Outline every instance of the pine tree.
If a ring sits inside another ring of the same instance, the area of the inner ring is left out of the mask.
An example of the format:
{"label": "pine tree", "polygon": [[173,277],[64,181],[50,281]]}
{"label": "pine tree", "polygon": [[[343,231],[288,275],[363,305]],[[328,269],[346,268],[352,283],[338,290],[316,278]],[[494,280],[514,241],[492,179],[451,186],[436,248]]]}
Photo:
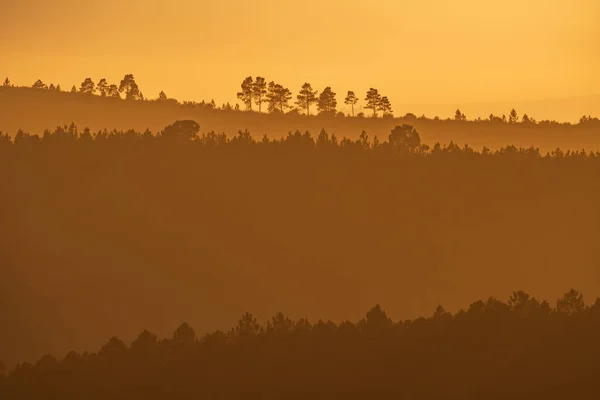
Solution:
{"label": "pine tree", "polygon": [[392,115],[392,107],[390,102],[386,95],[381,98],[381,100],[378,109],[382,111],[382,117],[384,117],[388,115]]}
{"label": "pine tree", "polygon": [[357,104],[358,100],[358,99],[353,91],[348,91],[345,100],[345,104],[347,105],[351,105],[352,111],[352,115],[354,118],[354,106]]}
{"label": "pine tree", "polygon": [[250,75],[249,77],[245,78],[241,85],[242,91],[237,93],[237,98],[241,100],[244,104],[248,110],[252,110],[253,90],[254,83],[253,79]]}
{"label": "pine tree", "polygon": [[458,121],[465,121],[466,119],[466,117],[458,108],[455,113],[455,120]]}
{"label": "pine tree", "polygon": [[86,78],[82,83],[79,91],[82,93],[90,95],[94,94],[96,91],[95,85],[91,78]]}
{"label": "pine tree", "polygon": [[123,79],[122,79],[118,88],[119,92],[125,92],[125,99],[130,100],[143,99],[143,96],[141,96],[141,93],[133,75],[134,74],[126,74]]}
{"label": "pine tree", "polygon": [[167,97],[165,93],[163,92],[165,91],[161,91],[159,94],[158,99],[160,101],[166,101],[167,99]]}
{"label": "pine tree", "polygon": [[116,84],[111,84],[108,89],[107,92],[107,96],[115,98],[121,98],[120,93]]}
{"label": "pine tree", "polygon": [[335,97],[336,93],[332,91],[331,87],[326,87],[321,93],[318,100],[317,105],[318,111],[322,113],[336,113],[337,101]]}
{"label": "pine tree", "polygon": [[101,78],[96,87],[101,96],[105,97],[108,93],[108,90],[109,86],[106,79],[105,78]]}
{"label": "pine tree", "polygon": [[39,78],[32,86],[35,89],[48,89],[47,85],[43,83]]}
{"label": "pine tree", "polygon": [[365,108],[373,110],[373,117],[377,117],[377,111],[380,107],[381,101],[381,96],[378,91],[377,89],[371,88],[370,88],[366,95],[365,99],[366,103]]}
{"label": "pine tree", "polygon": [[285,108],[286,109],[291,107],[287,104],[292,97],[291,92],[286,88],[279,84],[277,84],[272,81],[268,84],[268,89],[266,97],[268,104],[268,111],[271,112],[277,110],[283,113]]}
{"label": "pine tree", "polygon": [[306,115],[310,115],[310,105],[318,101],[317,96],[317,91],[312,89],[311,85],[308,83],[304,83],[301,90],[297,96],[297,100],[295,103],[302,109],[306,110]]}
{"label": "pine tree", "polygon": [[262,104],[267,93],[267,84],[264,77],[256,77],[256,79],[252,86],[252,96],[254,100],[258,107],[258,111],[261,112]]}

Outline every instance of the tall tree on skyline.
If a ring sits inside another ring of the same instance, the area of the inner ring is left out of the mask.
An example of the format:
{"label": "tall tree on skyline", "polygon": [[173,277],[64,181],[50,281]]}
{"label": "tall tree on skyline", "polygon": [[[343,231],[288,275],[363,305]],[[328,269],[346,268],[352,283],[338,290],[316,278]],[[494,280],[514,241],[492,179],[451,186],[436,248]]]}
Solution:
{"label": "tall tree on skyline", "polygon": [[358,102],[358,98],[357,97],[353,91],[348,91],[345,99],[345,103],[346,105],[350,105],[352,110],[352,115],[354,118],[354,107],[357,103]]}
{"label": "tall tree on skyline", "polygon": [[133,75],[134,74],[126,74],[123,79],[122,79],[118,88],[119,92],[125,92],[125,99],[128,100],[140,99],[141,93]]}
{"label": "tall tree on skyline", "polygon": [[115,98],[121,98],[120,93],[120,92],[117,85],[115,84],[111,84],[108,89],[107,92],[107,96]]}
{"label": "tall tree on skyline", "polygon": [[166,101],[167,99],[167,97],[164,91],[162,91],[159,93],[158,100],[161,101]]}
{"label": "tall tree on skyline", "polygon": [[82,83],[79,91],[82,93],[90,95],[95,93],[96,90],[95,85],[91,78],[86,78]]}
{"label": "tall tree on skyline", "polygon": [[380,106],[381,102],[381,96],[378,91],[378,90],[374,88],[370,88],[366,95],[365,101],[366,101],[365,109],[369,109],[373,110],[373,117],[377,117],[377,112]]}
{"label": "tall tree on skyline", "polygon": [[252,87],[252,96],[255,102],[258,107],[258,112],[261,112],[262,104],[267,93],[267,85],[266,81],[264,77],[257,77]]}
{"label": "tall tree on skyline", "polygon": [[317,96],[317,91],[312,89],[312,87],[309,83],[305,82],[302,87],[297,97],[297,101],[295,103],[302,109],[306,110],[306,115],[310,115],[310,105],[318,101]]}
{"label": "tall tree on skyline", "polygon": [[105,78],[101,78],[103,79],[100,79],[97,85],[97,89],[101,96],[105,97],[108,93],[108,88],[109,86],[106,79]]}
{"label": "tall tree on skyline", "polygon": [[509,116],[509,123],[511,123],[513,124],[518,122],[518,115],[515,109],[513,108],[510,113]]}
{"label": "tall tree on skyline", "polygon": [[331,113],[336,111],[337,101],[335,97],[336,93],[332,91],[331,87],[326,87],[319,96],[317,104],[318,111],[322,113]]}
{"label": "tall tree on skyline", "polygon": [[455,113],[455,120],[458,121],[465,121],[466,119],[466,115],[461,112],[460,109],[457,109]]}
{"label": "tall tree on skyline", "polygon": [[392,115],[392,107],[390,102],[387,96],[383,96],[380,101],[380,103],[378,107],[378,110],[382,111],[382,117],[384,117],[388,115]]}
{"label": "tall tree on skyline", "polygon": [[35,89],[46,89],[48,88],[47,85],[42,82],[43,81],[39,79],[31,86]]}
{"label": "tall tree on skyline", "polygon": [[11,82],[8,77],[6,77],[3,84],[4,87],[10,87],[12,86]]}
{"label": "tall tree on skyline", "polygon": [[271,81],[268,86],[268,91],[266,96],[268,104],[268,111],[271,112],[278,110],[282,113],[285,111],[283,110],[291,107],[287,104],[292,97],[290,90],[282,86]]}
{"label": "tall tree on skyline", "polygon": [[247,110],[252,110],[253,90],[254,83],[253,79],[250,75],[249,77],[245,78],[241,85],[241,92],[237,92],[237,98],[241,100],[245,105]]}

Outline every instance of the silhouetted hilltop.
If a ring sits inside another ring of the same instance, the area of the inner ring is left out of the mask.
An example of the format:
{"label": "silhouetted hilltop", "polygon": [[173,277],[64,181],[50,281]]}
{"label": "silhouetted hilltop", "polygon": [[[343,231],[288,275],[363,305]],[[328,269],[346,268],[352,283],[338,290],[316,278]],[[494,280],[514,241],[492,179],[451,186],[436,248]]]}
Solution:
{"label": "silhouetted hilltop", "polygon": [[550,121],[537,121],[515,112],[515,121],[511,119],[510,110],[503,116],[490,116],[487,120],[471,121],[458,111],[454,119],[442,120],[418,117],[409,113],[400,118],[394,118],[390,113],[381,118],[362,116],[351,117],[338,113],[325,112],[319,115],[301,115],[297,108],[283,114],[275,109],[271,112],[241,111],[230,105],[216,106],[214,102],[204,103],[185,102],[181,104],[173,99],[144,100],[136,99],[124,100],[113,97],[92,95],[76,91],[72,93],[40,88],[25,88],[6,86],[0,88],[0,130],[14,135],[19,127],[30,133],[41,133],[46,128],[75,122],[79,126],[91,127],[92,131],[115,128],[123,130],[132,129],[142,131],[148,128],[154,132],[176,120],[191,119],[200,122],[202,134],[212,131],[234,135],[240,130],[248,129],[257,140],[265,134],[271,138],[279,138],[294,130],[317,132],[323,129],[340,137],[357,138],[363,130],[383,138],[394,126],[404,123],[412,125],[420,132],[424,143],[432,145],[436,142],[447,143],[451,141],[461,146],[467,143],[474,148],[479,149],[485,146],[491,149],[497,149],[508,144],[526,148],[531,146],[538,147],[545,152],[557,148],[577,150],[584,148],[588,150],[600,149],[600,124],[595,120],[575,125]]}
{"label": "silhouetted hilltop", "polygon": [[24,362],[7,372],[0,371],[0,397],[13,400],[62,399],[188,399],[192,398],[247,399],[312,399],[316,398],[375,399],[401,398],[422,399],[561,399],[569,398],[592,399],[600,397],[597,375],[600,352],[600,299],[587,306],[580,292],[571,289],[552,305],[546,301],[541,302],[523,291],[515,291],[506,303],[493,297],[471,303],[469,307],[452,314],[439,304],[430,317],[393,321],[380,305],[373,306],[359,322],[322,320],[292,319],[279,312],[262,324],[252,313],[245,312],[234,327],[200,335],[187,323],[182,323],[169,338],[162,339],[146,329],[129,345],[113,335],[97,352],[70,352],[63,357],[47,355],[32,363]]}

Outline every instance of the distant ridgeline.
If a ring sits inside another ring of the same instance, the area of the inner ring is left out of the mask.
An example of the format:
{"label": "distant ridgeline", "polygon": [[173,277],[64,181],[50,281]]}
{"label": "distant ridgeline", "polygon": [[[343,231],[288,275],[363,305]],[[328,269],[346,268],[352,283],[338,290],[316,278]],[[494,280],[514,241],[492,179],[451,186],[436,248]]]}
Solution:
{"label": "distant ridgeline", "polygon": [[[365,118],[365,112],[355,113],[355,109],[360,103],[361,99],[352,91],[348,91],[343,102],[350,110],[346,113],[338,110],[337,94],[328,86],[320,93],[312,88],[310,83],[304,83],[296,96],[294,103],[290,104],[293,98],[292,92],[287,88],[273,81],[268,83],[264,77],[250,77],[244,79],[240,86],[241,90],[236,96],[243,104],[245,111],[266,112],[272,114],[311,115],[311,106],[316,106],[316,115],[342,118],[347,117]],[[0,88],[0,91],[12,91],[16,90],[29,92],[32,90],[58,93],[62,92],[73,94],[108,98],[154,102],[223,111],[241,111],[240,104],[231,105],[228,101],[219,107],[212,98],[211,102],[180,101],[168,97],[163,90],[154,98],[145,97],[136,82],[133,74],[126,74],[119,84],[109,84],[104,77],[96,83],[90,78],[86,78],[78,88],[74,85],[66,92],[59,85],[45,84],[40,78],[30,86],[15,86],[7,76]],[[363,108],[370,111],[372,117],[395,118],[389,97],[381,95],[378,89],[370,88],[365,95]],[[571,124],[567,122],[560,123],[556,121],[548,120],[537,121],[526,113],[520,116],[514,108],[506,114],[500,115],[491,114],[486,118],[478,118],[471,121],[518,124]],[[443,120],[467,121],[467,116],[457,109],[453,118],[448,118]],[[588,115],[582,115],[578,123],[599,122],[599,119]],[[415,119],[427,120],[424,114],[419,117],[409,112],[400,118],[408,120]],[[441,120],[436,115],[432,120]]]}
{"label": "distant ridgeline", "polygon": [[340,139],[334,134],[329,134],[322,128],[316,138],[308,131],[302,132],[297,130],[277,139],[271,139],[265,135],[258,141],[247,130],[239,131],[237,135],[230,137],[223,133],[218,134],[213,131],[205,134],[199,134],[200,126],[195,120],[179,120],[161,130],[155,134],[148,129],[143,132],[132,130],[101,130],[93,133],[87,127],[80,131],[74,123],[58,127],[53,130],[46,129],[42,135],[31,134],[19,128],[14,138],[0,131],[0,148],[9,149],[13,147],[37,149],[47,147],[56,148],[89,150],[95,148],[102,149],[107,145],[115,147],[137,145],[142,146],[168,144],[186,145],[193,149],[245,150],[249,152],[270,149],[284,149],[301,153],[312,151],[336,150],[336,153],[357,155],[380,154],[403,156],[433,156],[446,154],[479,156],[483,157],[512,155],[539,158],[555,158],[600,159],[600,151],[563,151],[559,148],[544,154],[537,147],[519,148],[509,144],[493,152],[484,146],[481,151],[476,151],[467,144],[459,146],[452,141],[443,145],[438,142],[431,146],[422,143],[419,132],[412,126],[406,124],[394,126],[386,139],[381,141],[376,135],[371,140],[364,130],[356,140],[344,137]]}
{"label": "distant ridgeline", "polygon": [[129,346],[114,336],[96,353],[68,353],[62,360],[48,354],[33,364],[22,363],[8,373],[0,368],[0,398],[13,400],[60,399],[176,399],[207,398],[234,399],[244,398],[261,399],[289,398],[300,399],[324,398],[499,399],[559,399],[570,398],[593,399],[600,395],[597,363],[600,356],[600,300],[586,307],[581,293],[572,289],[552,306],[546,301],[541,302],[521,291],[514,292],[507,303],[492,298],[472,303],[469,308],[453,315],[439,305],[431,317],[394,322],[378,304],[358,323],[323,321],[312,323],[305,319],[292,320],[279,312],[263,326],[251,313],[245,313],[235,327],[227,331],[216,331],[198,338],[194,329],[185,322],[177,328],[170,339],[161,339],[145,329]]}
{"label": "distant ridgeline", "polygon": [[[436,143],[447,144],[451,142],[462,148],[466,145],[476,150],[498,150],[509,145],[519,148],[539,148],[543,154],[559,149],[572,151],[584,149],[591,151],[600,150],[600,119],[587,115],[582,116],[576,124],[551,120],[536,120],[524,112],[521,116],[514,108],[503,115],[495,115],[469,120],[462,111],[457,109],[453,118],[417,116],[409,112],[399,118],[394,116],[390,100],[372,87],[361,101],[353,91],[348,91],[344,103],[348,112],[340,112],[335,92],[328,87],[319,94],[307,83],[303,85],[293,106],[291,91],[273,82],[268,83],[261,77],[244,79],[238,96],[242,105],[226,103],[218,106],[213,99],[209,102],[178,101],[167,97],[162,91],[157,99],[144,97],[132,74],[127,74],[119,84],[109,84],[104,78],[96,83],[88,77],[78,88],[74,86],[65,93],[59,85],[47,85],[39,80],[30,87],[14,87],[8,78],[0,89],[0,130],[14,137],[20,128],[24,132],[41,134],[45,129],[74,122],[80,127],[89,127],[91,132],[109,130],[126,131],[130,130],[159,132],[162,128],[179,120],[194,120],[200,122],[203,134],[209,136],[213,132],[233,137],[240,131],[248,131],[255,141],[260,141],[264,135],[271,140],[285,139],[288,132],[307,131],[315,135],[322,130],[341,141],[345,138],[357,142],[364,131],[372,138],[385,139],[396,126],[409,125],[418,131],[423,144],[433,148]],[[361,102],[363,109],[369,110],[368,117],[362,112],[354,112]]]}

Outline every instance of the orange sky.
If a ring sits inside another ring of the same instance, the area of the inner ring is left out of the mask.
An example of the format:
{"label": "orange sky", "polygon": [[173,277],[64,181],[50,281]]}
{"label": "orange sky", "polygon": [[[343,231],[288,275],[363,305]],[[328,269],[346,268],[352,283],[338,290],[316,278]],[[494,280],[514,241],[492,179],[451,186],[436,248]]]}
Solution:
{"label": "orange sky", "polygon": [[436,104],[504,100],[517,101],[600,93],[600,2],[596,0],[382,0],[375,2],[352,0],[307,0],[300,2],[273,0],[249,1],[157,0],[2,0],[0,32],[0,75],[7,75],[16,85],[31,85],[37,78],[69,88],[91,76],[95,81],[103,77],[117,83],[125,73],[133,73],[146,97],[156,97],[161,89],[178,100],[214,100],[219,104],[226,101],[236,102],[235,96],[243,77],[260,75],[283,84],[296,93],[304,81],[311,82],[316,90],[330,85],[340,98],[348,90],[355,90],[362,100],[368,87],[376,87],[395,104]]}

